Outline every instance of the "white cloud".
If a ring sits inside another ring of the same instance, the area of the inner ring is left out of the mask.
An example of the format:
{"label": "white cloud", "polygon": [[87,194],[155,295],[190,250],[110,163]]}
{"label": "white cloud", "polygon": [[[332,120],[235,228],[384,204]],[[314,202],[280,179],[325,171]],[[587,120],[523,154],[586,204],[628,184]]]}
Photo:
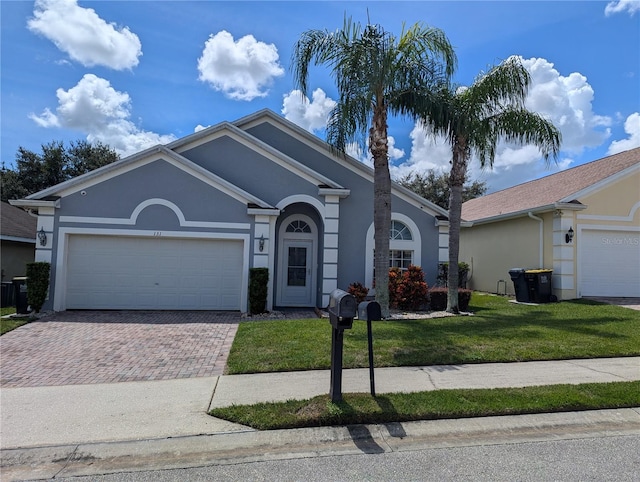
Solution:
{"label": "white cloud", "polygon": [[31,113],[30,118],[43,127],[60,127],[79,130],[87,134],[87,139],[91,142],[99,141],[112,147],[122,156],[129,155],[157,144],[164,144],[175,140],[174,135],[160,135],[152,132],[141,130],[130,120],[130,96],[125,92],[119,92],[114,89],[107,80],[98,77],[93,74],[86,74],[75,86],[66,91],[62,88],[57,89],[58,105],[55,115],[47,108],[39,117]]}
{"label": "white cloud", "polygon": [[640,11],[640,1],[636,0],[619,0],[615,1],[612,1],[607,4],[605,8],[605,16],[610,16],[614,14],[623,12],[627,11],[632,17],[636,12]]}
{"label": "white cloud", "polygon": [[[348,143],[345,149],[346,154],[356,159],[366,165],[373,168],[373,159],[368,147],[369,147],[368,139],[367,138],[366,147],[366,153],[363,149],[362,145],[356,142]],[[395,138],[392,136],[388,136],[388,152],[390,167],[393,176],[394,165],[393,167],[392,162],[398,160],[405,156],[405,150],[395,147]]]}
{"label": "white cloud", "polygon": [[[579,73],[572,73],[568,76],[562,76],[546,59],[533,58],[521,61],[530,72],[532,81],[526,103],[528,109],[538,113],[554,123],[563,136],[561,148],[564,153],[581,153],[584,149],[602,145],[610,135],[611,117],[596,115],[592,107],[594,92],[586,77]],[[488,183],[490,191],[501,189],[571,167],[572,159],[566,156],[556,163],[552,162],[549,166],[545,164],[537,148],[530,146],[510,145],[503,143],[498,146],[493,168],[481,169],[476,159],[472,160],[469,167],[469,175],[472,180],[482,180]],[[408,161],[395,169],[396,175],[405,175],[413,171],[422,172],[429,169],[448,171],[451,153],[445,139],[439,137],[434,141],[432,136],[428,135],[420,125],[416,125],[411,134],[412,148]]]}
{"label": "white cloud", "polygon": [[298,90],[294,90],[283,96],[283,107],[281,111],[285,118],[291,121],[310,132],[325,130],[329,115],[331,111],[336,105],[335,101],[327,97],[325,92],[319,88],[313,92],[311,101]]}
{"label": "white cloud", "polygon": [[610,144],[607,154],[612,155],[624,151],[638,147],[640,147],[640,113],[636,112],[627,117],[624,126],[625,133],[627,133],[629,137],[625,139],[614,141]]}
{"label": "white cloud", "polygon": [[93,9],[79,7],[76,0],[36,0],[34,10],[34,17],[28,21],[28,27],[31,31],[42,35],[53,42],[61,51],[65,52],[74,60],[87,67],[101,65],[117,70],[121,70],[135,67],[139,62],[138,57],[142,55],[140,39],[126,27],[118,28],[114,23],[108,23],[98,16]]}
{"label": "white cloud", "polygon": [[194,133],[196,133],[205,129],[211,126],[203,126],[199,124],[194,128]]}
{"label": "white cloud", "polygon": [[268,93],[268,88],[276,77],[284,76],[284,69],[280,66],[278,53],[275,45],[257,41],[252,35],[244,36],[236,42],[231,34],[224,30],[210,36],[205,44],[202,54],[198,61],[199,80],[209,83],[215,90],[220,91],[232,99],[249,101],[259,97],[265,97]]}
{"label": "white cloud", "polygon": [[593,112],[592,105],[594,97],[594,92],[586,77],[579,73],[575,72],[566,77],[559,74],[553,64],[544,59],[535,58],[521,60],[531,75],[532,82],[526,104],[527,108],[542,115],[556,125],[562,134],[562,150],[579,154],[584,148],[600,146],[610,135],[609,125],[613,122],[610,117],[597,115]]}

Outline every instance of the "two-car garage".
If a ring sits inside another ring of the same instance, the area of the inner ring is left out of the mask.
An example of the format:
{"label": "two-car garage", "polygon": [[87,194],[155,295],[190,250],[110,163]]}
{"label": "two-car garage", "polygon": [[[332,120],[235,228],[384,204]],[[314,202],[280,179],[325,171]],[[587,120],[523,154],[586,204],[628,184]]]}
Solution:
{"label": "two-car garage", "polygon": [[64,282],[64,304],[66,309],[178,310],[242,310],[243,275],[245,271],[244,239],[213,239],[206,237],[166,237],[157,232],[155,236],[132,236],[68,234],[66,246],[66,273],[57,278]]}

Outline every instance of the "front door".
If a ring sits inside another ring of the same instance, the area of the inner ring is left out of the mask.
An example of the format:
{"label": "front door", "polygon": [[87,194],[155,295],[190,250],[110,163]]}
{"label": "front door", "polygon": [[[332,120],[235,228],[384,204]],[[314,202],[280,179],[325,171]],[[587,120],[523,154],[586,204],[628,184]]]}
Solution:
{"label": "front door", "polygon": [[282,243],[282,248],[280,260],[279,296],[278,303],[283,306],[295,306],[306,307],[314,305],[312,297],[313,293],[313,240],[304,240],[284,239]]}

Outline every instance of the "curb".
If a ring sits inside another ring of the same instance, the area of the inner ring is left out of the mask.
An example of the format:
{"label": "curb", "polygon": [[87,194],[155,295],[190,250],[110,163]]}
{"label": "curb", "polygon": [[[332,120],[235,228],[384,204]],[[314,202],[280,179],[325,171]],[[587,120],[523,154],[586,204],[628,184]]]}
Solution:
{"label": "curb", "polygon": [[2,480],[46,479],[77,476],[170,469],[335,455],[372,454],[436,448],[503,444],[552,440],[635,435],[640,435],[640,407],[627,409],[488,417],[333,427],[324,427],[286,430],[229,432],[172,438],[68,445],[2,450]]}

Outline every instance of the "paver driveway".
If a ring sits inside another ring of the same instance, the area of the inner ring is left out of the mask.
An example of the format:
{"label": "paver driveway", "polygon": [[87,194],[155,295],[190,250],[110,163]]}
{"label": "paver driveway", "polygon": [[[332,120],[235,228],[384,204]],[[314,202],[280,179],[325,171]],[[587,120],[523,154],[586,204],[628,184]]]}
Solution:
{"label": "paver driveway", "polygon": [[52,314],[38,321],[27,324],[0,337],[0,386],[5,387],[23,387],[121,382],[215,376],[221,375],[240,320],[240,313],[200,312],[147,312],[113,311],[103,312],[72,311]]}

